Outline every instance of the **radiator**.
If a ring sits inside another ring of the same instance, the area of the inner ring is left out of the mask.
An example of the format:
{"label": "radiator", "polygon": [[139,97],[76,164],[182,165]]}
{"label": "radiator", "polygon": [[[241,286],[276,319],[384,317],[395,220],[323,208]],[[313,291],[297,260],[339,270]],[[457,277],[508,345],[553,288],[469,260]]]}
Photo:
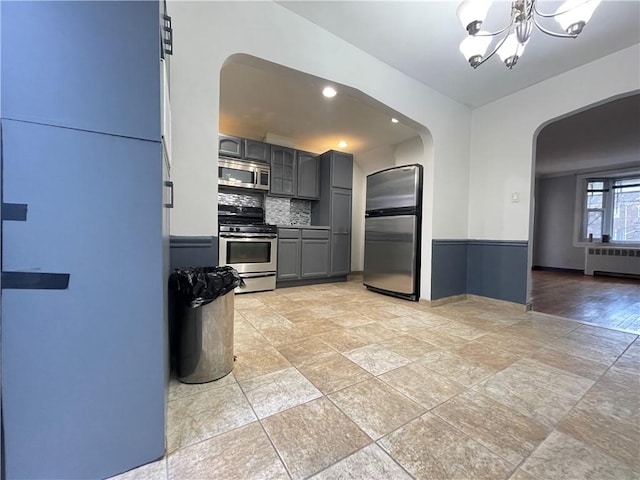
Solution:
{"label": "radiator", "polygon": [[585,258],[585,275],[594,275],[594,272],[627,274],[640,276],[640,249],[628,248],[602,247],[602,248],[587,247]]}

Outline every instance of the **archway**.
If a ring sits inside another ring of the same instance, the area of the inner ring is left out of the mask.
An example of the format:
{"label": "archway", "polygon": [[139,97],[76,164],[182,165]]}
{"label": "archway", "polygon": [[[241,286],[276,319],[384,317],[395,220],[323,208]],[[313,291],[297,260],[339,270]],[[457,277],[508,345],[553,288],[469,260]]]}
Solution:
{"label": "archway", "polygon": [[[640,246],[640,224],[637,220],[640,207],[640,187],[633,187],[640,182],[640,169],[637,164],[640,148],[636,134],[640,126],[640,95],[635,91],[593,104],[546,122],[537,129],[534,141],[535,182],[530,249],[529,297],[533,310],[566,317],[612,328],[640,332],[640,326],[630,313],[639,307],[640,286],[632,280],[619,278],[640,272],[640,265],[635,266],[635,247]],[[603,233],[611,236],[614,244],[601,244]],[[590,193],[586,190],[589,184],[594,187]],[[592,276],[595,271],[607,276]]]}

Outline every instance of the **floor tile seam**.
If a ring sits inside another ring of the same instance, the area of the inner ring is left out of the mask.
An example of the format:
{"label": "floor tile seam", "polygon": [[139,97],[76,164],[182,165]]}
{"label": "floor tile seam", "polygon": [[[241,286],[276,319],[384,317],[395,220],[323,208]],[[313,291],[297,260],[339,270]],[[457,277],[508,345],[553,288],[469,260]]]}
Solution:
{"label": "floor tile seam", "polygon": [[[183,394],[180,396],[173,398],[167,398],[167,408],[169,403],[189,397],[195,395],[202,393],[208,392],[226,387],[233,385],[233,383],[228,383],[230,384],[224,385],[213,386],[202,390],[201,391]],[[198,384],[180,383],[186,385],[201,385],[203,384]],[[214,380],[214,382],[223,379],[221,378],[226,378],[227,374],[226,376],[219,378],[221,379]],[[239,383],[235,378],[234,376],[234,382]],[[231,371],[230,373],[227,375],[231,375]]]}
{"label": "floor tile seam", "polygon": [[[445,377],[446,378],[451,381],[462,386],[466,389],[471,389],[475,387],[501,372],[513,364],[510,365],[490,374],[475,382],[470,385],[465,385],[455,380],[448,378],[450,377]],[[444,377],[445,376],[442,373],[430,367],[431,363],[437,363],[435,362],[431,362],[424,364],[425,368],[439,375]],[[484,368],[489,368],[482,365],[480,365]],[[479,362],[474,362],[477,363]]]}
{"label": "floor tile seam", "polygon": [[[262,422],[262,420],[258,419],[258,422],[261,428],[273,450],[289,478],[289,479],[293,479],[293,475],[292,475],[280,452],[276,447],[272,439]],[[268,418],[270,417],[265,417]]]}
{"label": "floor tile seam", "polygon": [[453,381],[443,376],[437,372],[433,372],[449,381],[451,381],[462,388],[463,390],[440,402],[436,405],[430,408],[428,408],[421,404],[416,400],[412,399],[402,392],[398,390],[393,386],[384,381],[385,380],[379,379],[391,388],[395,390],[402,395],[408,398],[413,402],[425,408],[425,412],[423,412],[420,416],[424,415],[425,413],[429,413],[433,411],[433,410],[468,391],[470,391],[470,388]]}
{"label": "floor tile seam", "polygon": [[[435,416],[439,419],[446,423],[449,427],[456,431],[462,436],[480,445],[501,459],[505,462],[511,467],[515,464],[509,460],[502,455],[497,452],[491,447],[485,444],[485,442],[480,439],[476,439],[472,437],[466,433],[460,428],[450,422],[435,411],[430,413]],[[514,472],[517,466],[511,471]]]}
{"label": "floor tile seam", "polygon": [[583,444],[596,450],[600,453],[626,466],[631,470],[639,474],[640,474],[640,465],[636,467],[628,463],[627,461],[617,458],[610,453],[601,448],[598,444],[588,441],[576,438],[572,433],[564,428],[558,424],[554,430],[562,434],[566,435],[570,437],[574,440]]}
{"label": "floor tile seam", "polygon": [[[401,426],[385,435],[376,441],[374,442],[377,444],[397,463],[398,463],[391,453],[384,448],[384,445],[378,443],[412,422],[416,420],[415,418]],[[466,437],[473,442],[480,444],[482,447],[486,448],[486,447],[462,432],[447,422],[445,421],[453,430],[460,433],[462,437]],[[460,474],[464,476],[460,478],[464,478],[465,472],[456,464],[453,464],[454,471]],[[511,463],[495,453],[491,450],[487,449],[493,453],[504,461],[509,465],[513,465]],[[443,460],[438,457],[435,457],[439,464],[443,464]],[[431,412],[427,412],[416,418],[420,418],[427,413],[429,413],[435,416],[435,414]],[[515,469],[509,472],[509,477],[504,478],[509,478],[515,471]],[[436,417],[444,421],[440,416]],[[412,475],[411,476],[413,478],[417,478]]]}
{"label": "floor tile seam", "polygon": [[580,327],[578,325],[584,325],[596,327],[619,332],[624,333],[640,336],[638,332],[626,329],[622,329],[609,326],[605,326],[582,320],[562,316],[534,310],[532,310],[526,313],[529,314],[543,315],[553,319],[558,319],[578,324],[572,331]]}
{"label": "floor tile seam", "polygon": [[379,441],[374,441],[373,444],[375,445],[383,451],[392,461],[394,463],[412,479],[416,479],[417,478],[413,475],[391,455],[391,453],[384,449],[384,447],[377,442]]}
{"label": "floor tile seam", "polygon": [[[286,464],[281,456],[279,452],[265,428],[262,423],[262,419],[258,416],[253,406],[249,400],[244,390],[240,384],[240,382],[238,382],[241,392],[254,415],[260,427],[265,434],[270,444],[274,450],[277,456],[290,479],[293,478]],[[265,419],[273,416],[272,414]],[[280,413],[279,411],[275,414]]]}
{"label": "floor tile seam", "polygon": [[[468,390],[472,387],[468,387],[446,376],[441,373],[429,368],[426,364],[421,364],[426,368],[432,373],[444,379],[449,382],[451,382],[460,387],[464,390]],[[392,388],[397,389],[383,379],[381,377],[395,370],[419,363],[419,359],[409,364],[402,366],[388,372],[383,373],[374,377],[379,379]],[[404,394],[399,391],[399,393]],[[450,400],[453,396],[449,398]],[[413,401],[417,403],[414,399]],[[457,396],[458,394],[453,395]]]}
{"label": "floor tile seam", "polygon": [[594,449],[599,453],[608,458],[614,460],[614,461],[627,467],[633,472],[640,474],[640,468],[635,468],[624,461],[617,459],[594,444],[586,442],[580,439],[575,438],[575,436],[559,427],[557,425],[547,436],[544,441],[540,442],[540,443],[518,467],[525,471],[528,475],[534,475],[522,466],[527,462],[525,461],[534,455],[534,454],[553,433],[558,433],[569,437],[578,443]]}
{"label": "floor tile seam", "polygon": [[557,429],[560,423],[564,420],[570,416],[570,415],[578,406],[588,394],[605,375],[613,368],[615,364],[620,358],[631,346],[631,343],[618,357],[597,379],[593,381],[593,383],[576,402],[563,417],[556,422],[555,429]]}
{"label": "floor tile seam", "polygon": [[[348,414],[328,395],[326,396],[333,405],[353,423],[374,443],[375,443],[388,435],[418,418],[427,413],[426,409],[418,415],[412,418],[396,428],[391,431],[384,434],[377,439],[374,438],[363,430],[352,417]],[[416,402],[411,401],[415,404]]]}
{"label": "floor tile seam", "polygon": [[165,456],[168,462],[171,457],[184,450],[190,448],[208,441],[225,434],[238,430],[251,424],[251,423],[258,422],[259,420],[256,415],[256,418],[249,422],[215,434],[208,437],[189,444],[183,445],[170,452],[166,451]]}
{"label": "floor tile seam", "polygon": [[[547,345],[534,351],[533,353],[537,353],[543,348],[545,348],[553,350],[557,353],[562,355],[566,355],[593,362],[598,363],[605,365],[607,365],[600,360],[596,360],[596,359],[574,353],[569,353],[559,350],[552,345]],[[618,360],[619,356],[611,363],[612,364]]]}

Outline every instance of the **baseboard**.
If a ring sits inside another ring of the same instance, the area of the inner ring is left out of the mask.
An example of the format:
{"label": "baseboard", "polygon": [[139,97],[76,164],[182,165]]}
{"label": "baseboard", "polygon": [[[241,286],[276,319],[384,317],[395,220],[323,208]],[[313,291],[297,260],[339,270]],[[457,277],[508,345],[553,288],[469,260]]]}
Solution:
{"label": "baseboard", "polygon": [[339,276],[337,277],[327,277],[311,279],[305,279],[282,281],[277,281],[276,288],[284,288],[310,285],[331,283],[346,282],[347,280],[347,276]]}
{"label": "baseboard", "polygon": [[538,266],[534,266],[533,265],[532,270],[541,271],[548,271],[564,273],[576,273],[584,274],[584,269],[578,269],[564,268],[556,267]]}
{"label": "baseboard", "polygon": [[462,294],[460,295],[455,295],[438,299],[433,300],[419,299],[419,304],[424,305],[430,307],[436,307],[465,300],[467,299],[467,294]]}
{"label": "baseboard", "polygon": [[520,313],[529,311],[531,308],[531,304],[523,304],[480,296],[472,294],[463,294],[459,295],[455,295],[434,300],[419,299],[419,304],[429,307],[438,307],[444,305],[466,300],[470,300],[505,309]]}
{"label": "baseboard", "polygon": [[529,309],[528,305],[519,303],[502,300],[471,294],[467,294],[467,299],[472,300],[489,305],[498,307],[510,310],[519,313],[525,312]]}

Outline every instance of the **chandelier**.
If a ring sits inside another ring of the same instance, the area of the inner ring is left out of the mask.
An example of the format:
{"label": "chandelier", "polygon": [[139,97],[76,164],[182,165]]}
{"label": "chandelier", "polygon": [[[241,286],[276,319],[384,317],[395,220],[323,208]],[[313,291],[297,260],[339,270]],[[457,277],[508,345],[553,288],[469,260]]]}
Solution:
{"label": "chandelier", "polygon": [[[493,0],[465,0],[458,6],[457,14],[463,26],[469,34],[460,44],[460,50],[474,69],[481,65],[497,53],[508,69],[513,68],[522,54],[535,26],[540,31],[551,36],[563,38],[576,38],[589,20],[601,0],[567,0],[553,13],[543,13],[538,10],[537,0],[514,0],[511,4],[511,18],[509,23],[503,28],[495,32],[489,32],[480,30]],[[555,32],[547,29],[540,25],[539,18],[554,18],[560,25],[564,33]],[[490,54],[485,56],[487,50],[493,39],[500,37]]]}

